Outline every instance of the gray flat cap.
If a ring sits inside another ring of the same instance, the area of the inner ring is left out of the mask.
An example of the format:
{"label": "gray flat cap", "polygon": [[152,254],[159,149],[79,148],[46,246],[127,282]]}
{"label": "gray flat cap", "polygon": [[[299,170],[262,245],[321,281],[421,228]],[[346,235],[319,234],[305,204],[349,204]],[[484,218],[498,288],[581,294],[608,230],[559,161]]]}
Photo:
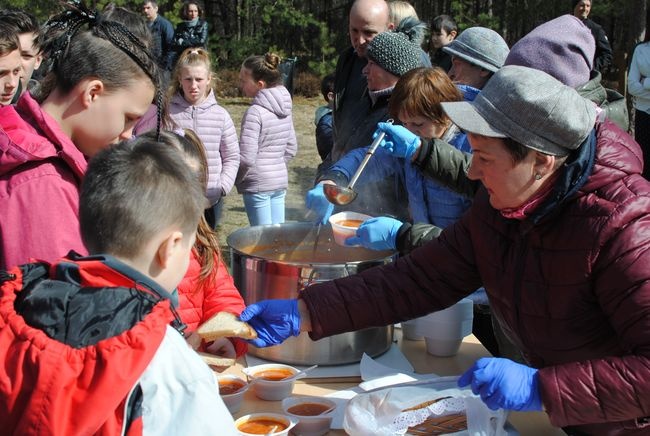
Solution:
{"label": "gray flat cap", "polygon": [[488,71],[495,72],[502,67],[509,52],[509,49],[504,39],[496,32],[490,29],[482,27],[472,27],[465,30],[455,39],[449,45],[442,47],[443,51],[463,59]]}
{"label": "gray flat cap", "polygon": [[564,156],[577,149],[587,137],[594,126],[596,118],[596,109],[595,104],[580,96],[574,89],[564,85],[553,77],[541,71],[521,66],[503,66],[488,82],[473,102],[452,102],[442,103],[443,109],[453,122],[465,131],[489,137],[511,138],[527,147],[549,155]]}

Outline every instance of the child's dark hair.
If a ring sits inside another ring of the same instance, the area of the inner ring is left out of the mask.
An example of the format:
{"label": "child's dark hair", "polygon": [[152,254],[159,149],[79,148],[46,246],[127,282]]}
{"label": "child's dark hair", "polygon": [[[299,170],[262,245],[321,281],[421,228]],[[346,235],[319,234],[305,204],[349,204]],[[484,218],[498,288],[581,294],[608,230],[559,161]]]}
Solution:
{"label": "child's dark hair", "polygon": [[199,18],[202,18],[204,13],[204,9],[202,4],[200,1],[196,0],[186,0],[183,4],[181,8],[181,17],[184,21],[189,19],[188,13],[190,4],[191,5],[196,5],[198,10],[198,14]]}
{"label": "child's dark hair", "polygon": [[43,42],[43,38],[39,23],[35,16],[21,9],[4,9],[0,11],[0,21],[14,28],[16,33],[19,35],[25,33],[34,33],[33,46],[37,48],[40,51]]}
{"label": "child's dark hair", "polygon": [[326,101],[329,101],[328,95],[330,92],[334,92],[335,75],[332,73],[327,75],[322,79],[321,84],[321,88],[320,86],[321,93]]}
{"label": "child's dark hair", "polygon": [[17,34],[13,31],[13,27],[0,21],[0,56],[5,56],[12,52],[20,49],[20,45],[19,40]]}
{"label": "child's dark hair", "polygon": [[[201,266],[196,292],[216,286],[216,278],[214,272],[218,269],[221,256],[218,235],[210,226],[202,214],[198,224],[195,244],[193,248]],[[195,171],[205,192],[208,178],[207,157],[203,143],[193,130],[189,129],[175,130],[173,135],[166,134],[161,136],[160,141],[183,152],[188,163]],[[144,135],[153,139],[152,132]]]}
{"label": "child's dark hair", "polygon": [[[79,212],[81,233],[85,245],[92,254],[104,253],[127,258],[133,258],[139,255],[144,247],[160,232],[176,225],[184,234],[189,235],[195,232],[207,202],[195,172],[190,169],[182,152],[150,137],[145,136],[122,142],[99,153],[91,159],[81,187]],[[161,138],[172,133],[160,132]]]}
{"label": "child's dark hair", "polygon": [[264,56],[256,55],[248,57],[243,63],[243,67],[251,71],[252,78],[256,81],[264,81],[267,87],[273,87],[282,83],[282,75],[278,68],[280,62],[280,58],[278,55],[271,53],[266,53]]}
{"label": "child's dark hair", "polygon": [[448,34],[454,31],[458,32],[458,27],[456,22],[451,16],[447,15],[439,15],[434,18],[431,23],[430,27],[432,32],[440,32],[443,30]]}
{"label": "child's dark hair", "polygon": [[47,75],[43,80],[36,98],[42,102],[55,87],[65,93],[69,92],[85,78],[92,77],[101,80],[108,91],[125,87],[144,78],[148,78],[156,90],[159,90],[160,80],[158,67],[146,44],[123,24],[116,21],[108,20],[99,12],[88,10],[83,3],[73,0],[69,0],[66,11],[51,18],[44,26],[45,34],[44,52],[47,64]]}

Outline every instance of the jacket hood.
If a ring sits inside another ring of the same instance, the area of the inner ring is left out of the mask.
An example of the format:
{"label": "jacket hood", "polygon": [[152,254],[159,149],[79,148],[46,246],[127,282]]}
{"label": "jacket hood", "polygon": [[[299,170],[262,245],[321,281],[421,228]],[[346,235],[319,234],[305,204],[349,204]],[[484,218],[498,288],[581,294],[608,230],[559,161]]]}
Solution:
{"label": "jacket hood", "polygon": [[29,93],[25,93],[19,100],[16,106],[5,106],[0,109],[0,175],[8,173],[17,167],[28,162],[36,162],[55,157],[63,159],[73,171],[76,177],[81,179],[87,168],[87,162],[85,157],[68,136],[63,132],[58,124],[52,117],[45,113]]}
{"label": "jacket hood", "polygon": [[262,88],[255,96],[252,103],[261,106],[281,118],[284,118],[291,115],[292,107],[292,103],[291,96],[288,91],[284,86],[279,85],[271,88]]}
{"label": "jacket hood", "polygon": [[[213,90],[211,90],[205,100],[198,105],[194,106],[197,108],[203,110],[207,109],[218,104],[215,96]],[[192,106],[189,102],[187,102],[181,94],[178,92],[172,97],[171,104],[177,106],[183,109],[186,109]]]}
{"label": "jacket hood", "polygon": [[[126,332],[148,315],[158,303],[171,299],[171,295],[150,279],[125,264],[110,256],[91,256],[83,258],[71,252],[68,257],[49,267],[40,274],[24,274],[24,292],[20,293],[16,303],[16,311],[21,314],[29,325],[43,331],[51,338],[75,348],[81,348],[94,345],[100,341]],[[176,320],[176,328],[180,327],[180,321]],[[28,267],[40,264],[27,264]],[[110,316],[97,315],[110,313]],[[33,273],[39,269],[30,269]]]}

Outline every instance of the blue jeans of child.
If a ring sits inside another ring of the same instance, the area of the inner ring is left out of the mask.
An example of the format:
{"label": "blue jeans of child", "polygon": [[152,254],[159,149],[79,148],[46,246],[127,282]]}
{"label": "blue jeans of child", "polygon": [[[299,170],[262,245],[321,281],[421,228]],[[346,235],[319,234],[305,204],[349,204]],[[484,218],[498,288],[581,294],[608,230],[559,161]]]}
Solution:
{"label": "blue jeans of child", "polygon": [[277,190],[277,191],[253,193],[243,193],[243,200],[246,212],[251,226],[283,223],[285,220],[285,204],[286,190]]}

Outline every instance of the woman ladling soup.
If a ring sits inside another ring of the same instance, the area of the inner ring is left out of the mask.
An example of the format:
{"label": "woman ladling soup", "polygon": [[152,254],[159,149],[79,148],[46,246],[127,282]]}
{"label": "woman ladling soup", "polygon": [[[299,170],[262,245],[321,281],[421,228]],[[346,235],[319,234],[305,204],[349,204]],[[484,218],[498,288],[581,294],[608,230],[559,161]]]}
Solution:
{"label": "woman ladling soup", "polygon": [[595,105],[541,71],[509,65],[496,73],[474,102],[442,103],[446,114],[468,134],[474,155],[468,177],[483,182],[470,209],[459,221],[444,230],[438,238],[389,265],[374,268],[353,276],[311,286],[302,291],[299,300],[266,300],[250,306],[240,315],[259,332],[258,346],[272,345],[307,330],[313,339],[367,327],[395,323],[448,307],[484,284],[494,314],[511,340],[522,350],[528,366],[497,358],[481,358],[458,380],[460,385],[470,385],[489,407],[516,410],[546,410],[553,425],[564,427],[568,434],[647,434],[650,406],[650,183],[641,177],[642,163],[640,147],[625,132],[608,129],[610,121],[602,120]]}

